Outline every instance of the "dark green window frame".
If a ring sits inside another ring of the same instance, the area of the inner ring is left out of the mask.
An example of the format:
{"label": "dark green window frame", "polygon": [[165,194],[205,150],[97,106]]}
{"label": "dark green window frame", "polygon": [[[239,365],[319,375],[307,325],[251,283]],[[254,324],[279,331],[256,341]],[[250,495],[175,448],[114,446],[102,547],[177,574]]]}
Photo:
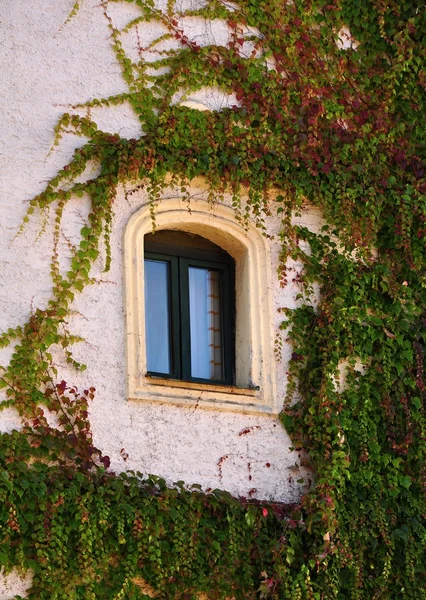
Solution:
{"label": "dark green window frame", "polygon": [[[168,287],[169,291],[168,304],[169,309],[170,373],[164,373],[152,371],[147,372],[147,376],[210,384],[234,385],[235,381],[235,268],[233,259],[223,251],[216,252],[169,246],[162,244],[150,244],[145,251],[145,260],[166,262],[168,266]],[[221,330],[222,364],[223,377],[219,379],[210,379],[191,376],[191,347],[190,324],[189,285],[189,267],[199,267],[218,271],[220,280],[220,308]]]}

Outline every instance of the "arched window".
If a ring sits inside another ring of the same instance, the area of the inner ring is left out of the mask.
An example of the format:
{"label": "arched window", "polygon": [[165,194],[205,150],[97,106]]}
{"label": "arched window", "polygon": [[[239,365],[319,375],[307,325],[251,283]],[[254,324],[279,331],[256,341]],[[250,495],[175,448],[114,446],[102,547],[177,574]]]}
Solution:
{"label": "arched window", "polygon": [[207,202],[198,199],[189,212],[186,204],[176,197],[160,200],[156,209],[156,231],[152,233],[152,219],[149,205],[142,206],[130,219],[125,232],[126,315],[127,327],[127,383],[129,399],[247,412],[277,413],[275,362],[273,345],[274,331],[271,304],[271,266],[268,241],[254,225],[244,226],[237,221],[231,208],[221,205],[212,206]]}
{"label": "arched window", "polygon": [[235,310],[235,262],[224,250],[212,242],[196,234],[181,231],[163,230],[144,236],[145,333],[147,374],[154,377],[168,377],[185,381],[230,384],[234,384]]}

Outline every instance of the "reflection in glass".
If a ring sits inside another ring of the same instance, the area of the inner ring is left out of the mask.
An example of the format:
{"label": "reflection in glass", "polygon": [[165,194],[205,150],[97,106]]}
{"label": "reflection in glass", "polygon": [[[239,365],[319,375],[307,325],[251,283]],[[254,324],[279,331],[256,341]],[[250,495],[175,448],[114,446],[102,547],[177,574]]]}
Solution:
{"label": "reflection in glass", "polygon": [[169,305],[169,262],[146,259],[144,272],[145,290],[145,323],[147,358],[147,370],[150,372],[170,374],[170,328]]}
{"label": "reflection in glass", "polygon": [[189,291],[190,313],[191,367],[191,376],[197,378],[221,380],[223,376],[222,345],[221,316],[220,311],[221,302],[220,275],[219,271],[203,268],[189,267]]}

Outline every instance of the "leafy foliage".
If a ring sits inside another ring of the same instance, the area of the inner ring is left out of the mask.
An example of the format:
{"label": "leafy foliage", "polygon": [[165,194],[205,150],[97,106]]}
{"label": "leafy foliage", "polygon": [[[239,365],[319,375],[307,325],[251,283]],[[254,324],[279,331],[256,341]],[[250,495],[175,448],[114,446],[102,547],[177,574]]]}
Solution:
{"label": "leafy foliage", "polygon": [[[0,373],[7,399],[3,406],[15,406],[23,420],[23,431],[1,436],[1,565],[35,570],[30,598],[147,598],[155,591],[160,598],[194,598],[204,591],[210,598],[282,598],[286,600],[425,599],[425,460],[426,456],[424,354],[426,329],[425,256],[426,223],[424,138],[426,22],[422,2],[383,0],[241,1],[238,6],[212,0],[182,15],[171,2],[163,13],[149,0],[128,0],[140,8],[141,16],[119,32],[108,14],[108,0],[102,3],[128,93],[87,103],[86,108],[129,102],[140,120],[144,135],[132,141],[99,130],[90,118],[65,113],[56,127],[55,146],[66,130],[90,139],[30,203],[26,220],[36,211],[54,210],[55,236],[51,269],[54,292],[46,310],[36,310],[26,324],[1,335],[1,345],[16,344],[12,360]],[[52,346],[62,346],[70,363],[81,369],[69,350],[75,340],[65,325],[73,299],[88,283],[102,236],[106,241],[106,269],[111,261],[108,240],[117,185],[145,184],[150,194],[153,210],[170,178],[184,189],[193,177],[205,176],[214,199],[230,191],[238,218],[261,222],[271,203],[270,189],[280,189],[274,208],[282,217],[283,263],[288,255],[303,260],[301,305],[283,323],[293,347],[288,402],[281,417],[296,447],[306,450],[317,482],[297,507],[256,507],[227,497],[166,488],[160,480],[141,480],[136,473],[119,477],[107,473],[108,461],[92,444],[87,406],[95,388],[82,392],[59,380],[52,359]],[[89,196],[92,208],[67,274],[60,271],[57,249],[64,207],[72,196]],[[176,92],[189,93],[212,85],[236,96],[239,105],[216,112],[199,112],[171,103]],[[226,21],[231,32],[227,46],[201,45],[184,34],[184,16]],[[147,48],[157,60],[132,62],[123,49],[122,35],[150,21],[159,24],[165,32]],[[291,216],[306,200],[320,207],[329,225],[319,236],[292,225]],[[93,159],[101,165],[99,174],[84,184],[74,182]],[[310,299],[314,283],[320,284],[320,302],[316,309]],[[338,39],[351,31],[350,47],[344,49]],[[174,50],[160,50],[164,40],[174,40]],[[58,427],[51,427],[45,411],[57,416]],[[347,379],[342,389],[336,384],[342,369]],[[309,242],[310,253],[303,251],[300,240]]]}

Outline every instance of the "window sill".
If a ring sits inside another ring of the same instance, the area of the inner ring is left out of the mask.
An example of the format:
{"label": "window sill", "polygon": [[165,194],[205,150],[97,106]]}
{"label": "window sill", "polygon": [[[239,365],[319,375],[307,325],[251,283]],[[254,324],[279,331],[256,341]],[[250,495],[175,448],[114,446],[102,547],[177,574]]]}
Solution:
{"label": "window sill", "polygon": [[152,376],[144,374],[139,380],[137,385],[133,386],[129,394],[129,400],[182,406],[194,409],[222,410],[243,413],[251,413],[277,416],[265,399],[261,389],[257,388],[244,388],[232,385],[191,382]]}
{"label": "window sill", "polygon": [[144,379],[148,383],[154,385],[159,385],[184,389],[219,392],[228,394],[248,396],[257,397],[260,387],[240,387],[233,385],[198,382],[192,382],[175,379],[171,379],[147,374]]}

